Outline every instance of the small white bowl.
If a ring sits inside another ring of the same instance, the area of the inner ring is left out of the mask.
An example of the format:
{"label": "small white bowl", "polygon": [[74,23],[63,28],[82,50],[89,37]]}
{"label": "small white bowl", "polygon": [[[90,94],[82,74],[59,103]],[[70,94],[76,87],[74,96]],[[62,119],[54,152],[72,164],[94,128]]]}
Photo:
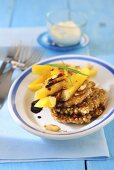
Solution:
{"label": "small white bowl", "polygon": [[[21,75],[13,84],[10,90],[8,98],[8,103],[10,112],[12,116],[17,123],[25,129],[31,133],[32,133],[38,136],[52,139],[57,140],[64,140],[82,137],[94,132],[98,130],[110,122],[114,117],[114,67],[109,64],[101,60],[96,58],[83,55],[72,55],[68,54],[70,55],[64,55],[57,57],[51,58],[40,62],[39,64],[46,64],[56,62],[63,61],[70,64],[76,65],[80,65],[82,66],[88,63],[92,64],[98,71],[98,73],[93,80],[97,83],[101,85],[101,87],[102,87],[108,91],[109,97],[109,103],[104,113],[95,120],[90,123],[85,125],[81,125],[63,124],[58,122],[54,120],[50,113],[49,109],[43,109],[39,114],[35,114],[30,111],[31,103],[33,99],[34,95],[34,92],[31,92],[28,88],[28,84],[37,77],[31,73],[31,68],[29,68],[21,74]],[[58,132],[53,132],[47,131],[44,127],[45,124],[54,124],[60,127],[62,131]],[[39,119],[37,118],[38,115],[43,118]]]}

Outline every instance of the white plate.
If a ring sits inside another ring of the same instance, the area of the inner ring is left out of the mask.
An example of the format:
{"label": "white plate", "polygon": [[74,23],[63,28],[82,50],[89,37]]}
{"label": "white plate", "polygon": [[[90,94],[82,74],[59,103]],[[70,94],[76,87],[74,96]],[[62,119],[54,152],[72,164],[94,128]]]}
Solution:
{"label": "white plate", "polygon": [[[38,76],[32,74],[31,72],[31,68],[30,68],[23,72],[19,78],[14,82],[10,90],[8,98],[8,103],[10,112],[12,116],[17,122],[19,124],[25,129],[31,133],[32,133],[39,136],[57,140],[66,139],[78,138],[89,134],[92,133],[101,128],[110,122],[114,117],[114,67],[105,62],[96,58],[82,55],[62,55],[62,56],[51,58],[40,62],[40,64],[44,64],[56,62],[61,61],[61,60],[68,64],[79,65],[83,66],[88,63],[92,64],[98,71],[98,73],[93,80],[97,83],[101,85],[104,89],[108,90],[109,98],[109,102],[108,106],[102,115],[100,116],[95,120],[89,124],[85,125],[81,125],[63,124],[58,122],[54,120],[50,113],[49,109],[43,109],[39,114],[35,114],[30,111],[31,104],[32,100],[33,102],[34,92],[31,92],[28,88],[28,84]],[[61,132],[51,132],[44,129],[44,124],[53,124],[57,125],[61,128]],[[42,117],[41,119],[36,118],[38,115]]]}

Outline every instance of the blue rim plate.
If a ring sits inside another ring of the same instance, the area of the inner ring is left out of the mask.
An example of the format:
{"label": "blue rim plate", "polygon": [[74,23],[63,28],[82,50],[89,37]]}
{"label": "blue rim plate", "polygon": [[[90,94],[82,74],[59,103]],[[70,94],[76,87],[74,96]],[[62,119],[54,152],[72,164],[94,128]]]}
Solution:
{"label": "blue rim plate", "polygon": [[[33,76],[31,72],[31,68],[29,68],[21,74],[21,75],[13,84],[10,90],[8,98],[8,104],[10,112],[13,118],[25,129],[31,133],[35,134],[35,135],[52,139],[63,140],[75,138],[78,138],[89,134],[94,132],[109,123],[114,117],[114,82],[114,67],[109,64],[101,60],[94,57],[91,57],[83,55],[63,55],[61,56],[54,57],[40,62],[39,64],[46,64],[61,61],[61,60],[67,63],[70,63],[76,65],[84,65],[88,63],[93,64],[98,71],[98,76],[96,76],[94,81],[101,84],[102,87],[108,90],[110,101],[107,108],[103,114],[98,118],[89,124],[85,125],[66,125],[58,122],[54,120],[50,114],[50,113],[49,109],[45,110],[43,110],[41,114],[43,118],[38,120],[37,116],[30,111],[30,104],[33,99],[34,93],[29,91],[27,86],[35,77]],[[55,132],[57,133],[47,131],[43,128],[45,123],[50,124],[54,124],[58,125],[62,130],[59,132]],[[109,79],[108,83],[107,79]]]}
{"label": "blue rim plate", "polygon": [[80,43],[77,44],[72,46],[64,47],[60,47],[55,44],[51,39],[48,34],[48,32],[43,32],[45,33],[40,34],[38,38],[37,39],[38,43],[45,48],[50,49],[48,50],[52,50],[60,52],[70,51],[82,48],[88,45],[89,41],[89,37],[85,34],[81,37]]}

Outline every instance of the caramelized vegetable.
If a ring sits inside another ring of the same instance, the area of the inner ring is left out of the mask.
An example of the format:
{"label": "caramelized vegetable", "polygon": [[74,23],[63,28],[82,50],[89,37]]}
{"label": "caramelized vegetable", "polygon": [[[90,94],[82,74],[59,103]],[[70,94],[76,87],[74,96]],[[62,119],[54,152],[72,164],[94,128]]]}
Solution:
{"label": "caramelized vegetable", "polygon": [[[63,90],[62,95],[61,97],[63,101],[65,101],[71,98],[76,91],[83,83],[83,82],[89,77],[81,74],[77,74],[74,80],[72,87],[69,88],[65,90]],[[90,71],[87,67],[84,68],[80,71],[85,74],[89,75]]]}
{"label": "caramelized vegetable", "polygon": [[41,88],[43,84],[41,83],[31,83],[30,85],[29,83],[29,87],[28,85],[29,89],[30,89],[34,91],[35,91]]}
{"label": "caramelized vegetable", "polygon": [[56,104],[56,98],[54,97],[48,96],[50,97],[46,97],[39,100],[38,101],[35,105],[35,107],[42,108],[50,107],[50,108],[55,106]]}
{"label": "caramelized vegetable", "polygon": [[35,92],[35,100],[40,99],[46,97],[50,95],[52,95],[57,92],[63,88],[63,84],[66,82],[62,81],[60,82],[59,82],[53,85],[49,88],[46,88],[45,86]]}
{"label": "caramelized vegetable", "polygon": [[51,71],[51,67],[47,65],[33,65],[32,67],[32,71],[34,74],[38,74],[41,75],[47,72],[47,73]]}
{"label": "caramelized vegetable", "polygon": [[[33,65],[32,68],[32,73],[40,75],[38,78],[29,84],[29,89],[35,91],[35,100],[40,100],[36,103],[35,107],[54,107],[56,103],[56,101],[53,96],[56,94],[54,93],[61,91],[61,100],[66,101],[71,98],[76,91],[84,82],[86,80],[90,77],[96,75],[97,71],[96,69],[89,65],[81,69],[80,66],[74,66],[67,64],[61,63],[57,63],[59,64],[40,65]],[[52,105],[50,101],[51,97],[50,99],[51,96],[54,101]]]}

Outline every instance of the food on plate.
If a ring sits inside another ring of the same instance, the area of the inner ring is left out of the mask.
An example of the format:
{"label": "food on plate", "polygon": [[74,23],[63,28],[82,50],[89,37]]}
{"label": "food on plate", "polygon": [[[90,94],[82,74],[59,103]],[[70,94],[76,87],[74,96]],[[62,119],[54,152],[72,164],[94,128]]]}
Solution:
{"label": "food on plate", "polygon": [[[31,111],[36,113],[40,112],[43,108],[49,107],[51,111],[51,115],[58,121],[64,123],[69,123],[80,124],[89,123],[103,113],[107,106],[108,102],[107,92],[103,89],[98,87],[95,82],[93,82],[90,78],[96,75],[97,71],[92,65],[88,65],[83,67],[66,64],[62,62],[62,63],[51,64],[45,65],[36,65],[32,66],[32,71],[34,74],[38,74],[38,78],[29,84],[29,89],[33,90],[35,91],[34,100],[32,103],[31,107]],[[48,126],[44,127],[48,129]]]}
{"label": "food on plate", "polygon": [[77,124],[90,123],[92,119],[94,119],[101,115],[105,109],[107,105],[107,95],[105,91],[95,86],[95,83],[91,81],[85,81],[80,87],[69,100],[65,101],[61,101],[59,98],[57,101],[57,103],[55,107],[51,109],[52,111],[52,116],[58,121],[64,123],[73,123]]}
{"label": "food on plate", "polygon": [[39,100],[34,106],[38,108],[50,107],[51,108],[55,106],[56,104],[56,98],[55,97],[47,96],[49,97],[45,97]]}
{"label": "food on plate", "polygon": [[45,129],[50,131],[57,132],[61,130],[61,128],[56,125],[52,124],[48,124],[44,125],[44,127]]}

